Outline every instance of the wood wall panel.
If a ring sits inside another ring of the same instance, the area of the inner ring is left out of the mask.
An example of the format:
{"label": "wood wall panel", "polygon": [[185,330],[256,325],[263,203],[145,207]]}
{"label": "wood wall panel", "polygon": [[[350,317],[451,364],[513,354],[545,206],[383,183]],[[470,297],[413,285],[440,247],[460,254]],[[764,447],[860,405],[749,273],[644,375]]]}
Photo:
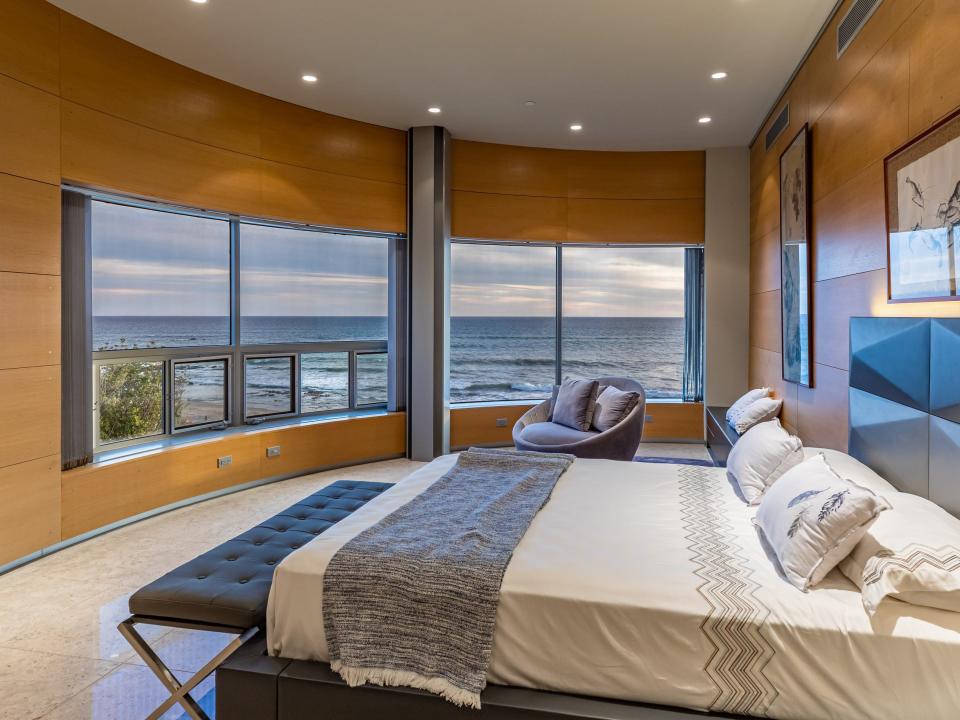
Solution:
{"label": "wood wall panel", "polygon": [[636,152],[573,151],[568,156],[567,170],[568,182],[567,195],[574,198],[653,199],[703,198],[705,194],[705,155],[702,151]]}
{"label": "wood wall panel", "polygon": [[0,173],[0,271],[48,274],[55,275],[60,274],[60,189],[55,186]]}
{"label": "wood wall panel", "polygon": [[261,156],[266,159],[327,172],[406,185],[406,135],[404,131],[367,124],[319,112],[270,98],[260,96]]}
{"label": "wood wall panel", "polygon": [[780,235],[778,229],[759,237],[756,241],[751,243],[750,252],[751,273],[750,284],[751,293],[769,292],[780,288],[781,268]]}
{"label": "wood wall panel", "polygon": [[56,93],[59,88],[59,12],[53,5],[35,0],[4,0],[0,5],[0,74],[6,75],[51,93]]}
{"label": "wood wall panel", "polygon": [[752,294],[750,300],[750,342],[751,346],[765,349],[774,352],[781,352],[782,347],[781,330],[781,298],[779,290]]}
{"label": "wood wall panel", "polygon": [[323,172],[301,167],[264,160],[260,162],[261,199],[258,213],[263,216],[314,224],[402,233],[406,232],[406,198],[404,185]]}
{"label": "wood wall panel", "polygon": [[818,281],[886,267],[886,236],[883,167],[883,162],[877,162],[813,205],[813,224],[815,277]]}
{"label": "wood wall panel", "polygon": [[[357,418],[346,421],[334,421],[259,433],[262,463],[261,476],[268,477],[304,471],[313,468],[342,465],[372,459],[402,456],[406,452],[405,431],[405,416],[402,412],[383,415]],[[266,448],[277,445],[281,446],[281,456],[274,458],[266,458]]]}
{"label": "wood wall panel", "polygon": [[960,44],[957,40],[960,23],[960,4],[955,0],[927,0],[908,22],[904,32],[910,39],[910,66],[911,70],[909,107],[910,111],[909,130],[911,135],[918,134],[938,120],[960,106],[960,82],[956,82],[960,63]]}
{"label": "wood wall panel", "polygon": [[[770,343],[770,316],[757,306],[751,316],[751,384],[769,384],[793,396],[786,399],[785,421],[796,427],[805,443],[845,449],[847,444],[847,413],[849,322],[851,316],[960,316],[960,302],[887,304],[885,215],[882,160],[889,152],[960,105],[960,85],[953,81],[960,73],[960,49],[952,39],[960,22],[960,3],[956,0],[885,0],[840,59],[835,52],[836,25],[854,0],[846,0],[786,93],[806,97],[806,116],[811,125],[814,198],[812,236],[816,279],[813,318],[814,351],[813,388],[804,388],[782,382],[779,355],[756,345]],[[762,134],[751,148],[751,238],[754,248],[776,224],[774,212],[779,191],[774,151],[764,152]],[[752,292],[767,290],[769,276],[757,270],[752,274]],[[773,112],[764,123],[764,129],[772,122]]]}
{"label": "wood wall panel", "polygon": [[705,438],[705,426],[704,411],[702,403],[679,402],[677,403],[651,403],[647,405],[647,418],[643,431],[642,442],[653,442],[673,440],[703,442]]}
{"label": "wood wall panel", "polygon": [[0,469],[0,566],[60,541],[60,461],[59,454],[6,467]]}
{"label": "wood wall panel", "polygon": [[[404,454],[405,415],[396,414],[339,420],[271,430],[253,430],[146,454],[129,459],[87,466],[62,473],[62,532],[64,540],[134,515],[202,494],[218,491],[258,479],[308,471],[316,468],[358,462],[371,458],[395,457]],[[217,468],[217,457],[232,454],[233,464],[223,469]],[[281,445],[280,458],[266,458],[266,447]]]}
{"label": "wood wall panel", "polygon": [[813,371],[815,380],[815,388],[798,387],[798,429],[805,444],[810,447],[823,447],[846,451],[848,443],[848,394],[849,372],[824,365],[817,364]]}
{"label": "wood wall panel", "polygon": [[64,101],[62,108],[62,135],[63,175],[66,180],[99,189],[111,190],[208,209],[250,213],[260,210],[260,161],[255,158],[202,144],[154,130]]}
{"label": "wood wall panel", "polygon": [[780,418],[786,424],[796,429],[798,422],[798,386],[793,383],[788,383],[783,379],[782,356],[780,352],[774,352],[753,346],[750,351],[750,364],[749,383],[751,387],[770,387],[775,397],[783,399],[784,403]]}
{"label": "wood wall panel", "polygon": [[815,359],[819,363],[845,370],[849,369],[849,321],[851,317],[871,316],[877,303],[886,303],[886,270],[881,270],[836,278],[817,282],[814,288],[814,307],[823,309],[817,316],[814,332]]}
{"label": "wood wall panel", "polygon": [[568,189],[566,156],[562,151],[459,140],[454,140],[452,148],[452,177],[453,189],[473,192],[548,197],[566,197]]}
{"label": "wood wall panel", "polygon": [[57,454],[60,450],[60,374],[58,365],[0,370],[0,395],[4,400],[4,411],[0,415],[0,467],[7,466]]}
{"label": "wood wall panel", "polygon": [[138,47],[64,12],[61,33],[62,78],[61,98],[143,126],[209,145],[256,156],[260,149],[258,95],[173,62]]}
{"label": "wood wall panel", "polygon": [[[877,53],[832,105],[823,112],[812,135],[812,155],[814,159],[812,185],[814,201],[821,199],[858,174],[872,163],[879,160],[907,139],[908,111],[909,47],[903,39],[895,37]],[[866,108],[878,109],[874,113]]]}
{"label": "wood wall panel", "polygon": [[[518,419],[535,404],[467,407],[455,407],[450,410],[450,441],[451,449],[462,449],[475,445],[512,444],[512,430]],[[496,425],[498,419],[504,419],[506,423],[502,428]]]}
{"label": "wood wall panel", "polygon": [[[809,118],[809,83],[806,70],[802,68],[795,79],[764,124],[759,135],[759,139],[753,148],[758,151],[752,154],[751,190],[755,191],[772,175],[775,181],[778,177],[779,157]],[[789,121],[787,126],[776,139],[770,150],[764,150],[765,137],[772,124],[786,105],[789,105],[788,117]]]}
{"label": "wood wall panel", "polygon": [[682,244],[698,244],[704,241],[704,200],[697,199],[640,200],[585,199],[576,198],[569,200],[567,242],[605,243]]}
{"label": "wood wall panel", "polygon": [[452,234],[456,237],[521,240],[552,242],[564,242],[567,238],[567,201],[562,198],[480,193],[454,190],[452,204]]}
{"label": "wood wall panel", "polygon": [[61,305],[60,278],[56,276],[0,272],[0,303],[5,319],[0,325],[0,369],[48,365],[58,365],[60,361],[60,315]]}
{"label": "wood wall panel", "polygon": [[0,168],[0,172],[58,185],[60,181],[59,114],[58,100],[55,96],[31,86],[0,75]]}

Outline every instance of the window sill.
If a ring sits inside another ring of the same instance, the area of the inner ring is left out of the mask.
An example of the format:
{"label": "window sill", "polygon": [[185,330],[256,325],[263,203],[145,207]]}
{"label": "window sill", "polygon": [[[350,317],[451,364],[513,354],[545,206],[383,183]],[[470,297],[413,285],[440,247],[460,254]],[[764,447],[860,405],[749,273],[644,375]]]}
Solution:
{"label": "window sill", "polygon": [[382,407],[365,410],[357,410],[329,415],[286,418],[263,422],[258,424],[249,424],[228,427],[222,430],[204,430],[118,448],[99,452],[94,455],[93,464],[103,465],[159,452],[168,449],[213,441],[221,438],[291,427],[299,427],[366,417],[386,415],[388,411]]}
{"label": "window sill", "polygon": [[[483,401],[452,403],[450,405],[451,410],[475,408],[492,407],[529,406],[538,404],[546,400],[545,399],[515,400],[491,401]],[[648,398],[646,402],[648,406],[651,405],[663,404],[678,405],[682,404],[691,405],[697,405],[702,404],[702,401],[687,401],[677,398]]]}

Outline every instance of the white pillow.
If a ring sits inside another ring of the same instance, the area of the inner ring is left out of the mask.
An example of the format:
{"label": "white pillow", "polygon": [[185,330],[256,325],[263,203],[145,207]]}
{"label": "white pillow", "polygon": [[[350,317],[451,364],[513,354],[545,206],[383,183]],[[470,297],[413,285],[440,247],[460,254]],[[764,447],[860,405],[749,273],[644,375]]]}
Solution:
{"label": "white pillow", "polygon": [[749,405],[758,400],[769,396],[771,391],[767,386],[762,388],[753,389],[741,396],[727,411],[725,416],[728,423],[732,426],[736,421],[739,416]]}
{"label": "white pillow", "polygon": [[889,502],[867,489],[856,485],[838,476],[821,454],[801,463],[783,475],[764,495],[754,520],[777,557],[788,580],[798,588],[805,591],[817,583],[851,552],[881,512],[889,508]]}
{"label": "white pillow", "polygon": [[893,510],[883,514],[840,566],[841,572],[861,588],[863,603],[868,613],[873,615],[884,598],[889,596],[914,605],[920,605],[960,612],[960,520],[929,500],[907,493],[898,493],[889,498]]}
{"label": "white pillow", "polygon": [[732,448],[727,459],[727,471],[736,483],[748,504],[756,505],[767,488],[791,468],[803,461],[802,442],[796,437],[791,435],[783,428],[778,419],[756,425],[741,437]]}
{"label": "white pillow", "polygon": [[741,435],[757,424],[769,421],[778,417],[783,404],[782,399],[777,399],[766,397],[755,401],[742,411],[736,419],[733,426],[737,433]]}
{"label": "white pillow", "polygon": [[842,477],[860,486],[871,490],[879,495],[886,497],[899,492],[896,488],[870,468],[855,458],[847,454],[836,450],[821,448],[812,448],[806,447],[803,452],[806,460],[819,454],[823,455],[833,470]]}

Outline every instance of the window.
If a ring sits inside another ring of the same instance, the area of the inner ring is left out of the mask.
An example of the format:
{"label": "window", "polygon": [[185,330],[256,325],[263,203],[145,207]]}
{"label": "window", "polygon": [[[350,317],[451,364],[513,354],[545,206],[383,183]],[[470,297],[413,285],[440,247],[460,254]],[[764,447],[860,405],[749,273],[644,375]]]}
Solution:
{"label": "window", "polygon": [[539,399],[549,397],[556,375],[556,284],[557,250],[555,246],[457,242],[451,246],[450,402]]}
{"label": "window", "polygon": [[684,247],[584,247],[568,246],[563,248],[562,359],[563,376],[580,377],[624,376],[639,379],[650,398],[681,398],[685,345],[684,300]]}
{"label": "window", "polygon": [[386,406],[391,382],[388,368],[389,278],[400,237],[267,223],[104,196],[65,192],[87,200],[79,205],[90,221],[89,252],[92,282],[90,303],[93,361],[93,446],[98,450],[154,440],[174,434],[285,417]]}
{"label": "window", "polygon": [[547,246],[525,243],[454,242],[451,253],[451,329],[450,388],[451,402],[530,400],[548,398],[552,385],[567,377],[596,377],[622,375],[637,378],[654,399],[698,399],[692,382],[685,385],[685,371],[692,366],[700,367],[701,344],[689,341],[698,336],[702,313],[686,311],[692,296],[686,291],[703,282],[685,264],[688,251],[702,258],[702,250],[678,246]]}

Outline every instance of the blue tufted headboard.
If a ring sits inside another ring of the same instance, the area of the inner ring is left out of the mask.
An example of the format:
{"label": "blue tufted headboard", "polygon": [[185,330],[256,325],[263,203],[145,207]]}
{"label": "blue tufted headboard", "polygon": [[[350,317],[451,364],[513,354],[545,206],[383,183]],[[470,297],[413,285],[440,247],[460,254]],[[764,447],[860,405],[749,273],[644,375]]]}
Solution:
{"label": "blue tufted headboard", "polygon": [[960,515],[960,319],[902,318],[850,318],[849,453],[874,469],[899,489],[927,497],[956,515]]}

